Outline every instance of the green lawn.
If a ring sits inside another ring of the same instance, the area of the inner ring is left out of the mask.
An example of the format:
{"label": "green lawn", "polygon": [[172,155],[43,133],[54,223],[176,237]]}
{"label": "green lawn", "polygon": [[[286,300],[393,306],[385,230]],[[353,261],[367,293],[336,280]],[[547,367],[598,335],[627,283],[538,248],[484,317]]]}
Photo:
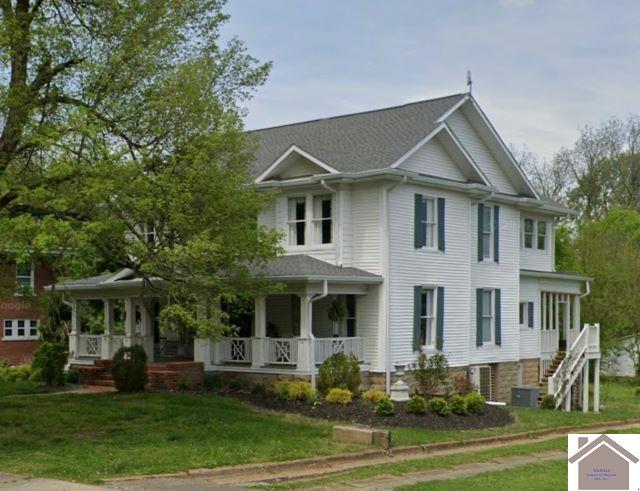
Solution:
{"label": "green lawn", "polygon": [[416,491],[420,490],[437,491],[443,490],[450,491],[474,489],[490,489],[494,491],[511,491],[519,489],[541,491],[555,491],[567,488],[567,463],[565,459],[556,461],[549,461],[538,464],[532,464],[505,471],[484,473],[470,478],[436,481],[432,483],[427,483],[397,488],[403,491]]}
{"label": "green lawn", "polygon": [[252,462],[292,459],[348,451],[354,448],[330,443],[331,425],[312,422],[298,418],[257,413],[252,411],[233,399],[212,395],[170,394],[102,395],[57,394],[13,397],[5,397],[0,402],[0,470],[24,475],[43,476],[90,482],[97,482],[106,477],[167,472]]}
{"label": "green lawn", "polygon": [[18,381],[14,382],[0,382],[0,398],[5,396],[37,394],[51,392],[51,389],[45,384],[40,382],[22,381]]}

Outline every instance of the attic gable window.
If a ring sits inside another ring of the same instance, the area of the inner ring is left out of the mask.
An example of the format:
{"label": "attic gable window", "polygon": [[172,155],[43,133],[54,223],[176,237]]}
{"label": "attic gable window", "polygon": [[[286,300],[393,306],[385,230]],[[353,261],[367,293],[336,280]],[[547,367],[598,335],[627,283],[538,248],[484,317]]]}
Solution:
{"label": "attic gable window", "polygon": [[288,203],[288,216],[289,238],[289,245],[294,246],[303,246],[306,242],[306,197],[298,197],[296,198],[289,198]]}

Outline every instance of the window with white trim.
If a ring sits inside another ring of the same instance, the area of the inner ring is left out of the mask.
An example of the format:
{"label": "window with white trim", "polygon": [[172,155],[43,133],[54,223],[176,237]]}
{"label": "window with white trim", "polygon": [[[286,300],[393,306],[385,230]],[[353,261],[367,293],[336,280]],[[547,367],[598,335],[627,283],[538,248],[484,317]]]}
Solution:
{"label": "window with white trim", "polygon": [[520,302],[519,305],[519,321],[520,327],[524,327],[523,328],[528,326],[528,302]]}
{"label": "window with white trim", "polygon": [[482,291],[482,340],[483,344],[491,343],[493,342],[494,322],[493,295],[493,290],[487,289]]}
{"label": "window with white trim", "polygon": [[328,244],[332,243],[332,199],[331,195],[317,195],[313,197],[314,206],[313,211],[314,237],[314,243],[319,244]]}
{"label": "window with white trim", "polygon": [[523,228],[523,244],[525,248],[532,249],[534,244],[534,220],[529,218],[525,218]]}
{"label": "window with white trim", "polygon": [[547,249],[548,223],[543,220],[537,220],[530,218],[524,218],[522,226],[522,244],[523,248],[528,249],[535,250],[535,249],[543,251]]}
{"label": "window with white trim", "polygon": [[420,328],[420,341],[422,346],[429,347],[435,347],[436,343],[436,288],[423,288],[421,295]]}
{"label": "window with white trim", "polygon": [[304,246],[306,242],[306,197],[288,198],[288,223],[289,245],[292,246]]}
{"label": "window with white trim", "polygon": [[492,259],[493,255],[493,233],[494,227],[493,216],[494,218],[493,206],[485,205],[483,209],[483,228],[482,232],[483,250],[483,259]]}
{"label": "window with white trim", "polygon": [[3,340],[7,341],[32,340],[36,340],[39,338],[38,325],[38,320],[32,319],[5,319],[3,329]]}
{"label": "window with white trim", "polygon": [[537,221],[537,250],[545,250],[547,241],[547,222],[543,221]]}
{"label": "window with white trim", "polygon": [[435,198],[427,197],[423,196],[423,203],[425,208],[424,219],[422,222],[425,232],[425,248],[436,248],[438,243],[437,232],[438,234],[437,211],[437,203]]}
{"label": "window with white trim", "polygon": [[34,274],[33,263],[16,263],[16,286],[18,290],[18,293],[23,292],[28,292],[34,290]]}

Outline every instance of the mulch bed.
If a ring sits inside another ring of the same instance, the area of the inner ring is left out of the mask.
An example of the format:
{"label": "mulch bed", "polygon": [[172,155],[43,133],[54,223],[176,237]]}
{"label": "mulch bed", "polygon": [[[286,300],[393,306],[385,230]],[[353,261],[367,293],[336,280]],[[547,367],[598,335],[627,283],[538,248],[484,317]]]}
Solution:
{"label": "mulch bed", "polygon": [[375,413],[373,405],[360,399],[356,399],[350,404],[346,406],[330,404],[320,400],[314,407],[303,401],[283,401],[272,395],[258,394],[233,394],[238,398],[260,408],[283,412],[298,414],[327,421],[335,421],[348,422],[371,426],[383,426],[413,428],[421,428],[439,430],[463,430],[480,429],[505,426],[510,424],[514,421],[511,415],[505,408],[486,404],[482,414],[477,415],[471,414],[463,416],[452,414],[443,417],[430,413],[419,415],[406,412],[406,402],[396,402],[396,415],[391,417],[380,416]]}

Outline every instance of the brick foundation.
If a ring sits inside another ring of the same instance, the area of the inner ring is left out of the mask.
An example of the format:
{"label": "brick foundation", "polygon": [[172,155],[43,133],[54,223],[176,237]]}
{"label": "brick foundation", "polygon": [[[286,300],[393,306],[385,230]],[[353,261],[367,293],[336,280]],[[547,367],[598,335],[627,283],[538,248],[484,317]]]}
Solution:
{"label": "brick foundation", "polygon": [[39,341],[4,341],[0,340],[0,360],[5,360],[14,365],[23,364],[30,364],[33,359],[33,355],[40,343]]}
{"label": "brick foundation", "polygon": [[246,388],[250,388],[256,384],[261,384],[268,388],[272,387],[277,382],[281,380],[303,380],[310,381],[310,376],[306,375],[286,374],[257,373],[243,372],[215,371],[206,373],[213,373],[219,376],[224,386],[228,386],[231,380],[242,380]]}
{"label": "brick foundation", "polygon": [[519,361],[522,365],[522,384],[525,385],[537,386],[539,382],[540,359],[536,358],[534,359],[524,359]]}
{"label": "brick foundation", "polygon": [[493,365],[494,369],[494,400],[499,401],[511,403],[511,388],[518,385],[518,362],[505,362],[503,363],[498,363]]}

